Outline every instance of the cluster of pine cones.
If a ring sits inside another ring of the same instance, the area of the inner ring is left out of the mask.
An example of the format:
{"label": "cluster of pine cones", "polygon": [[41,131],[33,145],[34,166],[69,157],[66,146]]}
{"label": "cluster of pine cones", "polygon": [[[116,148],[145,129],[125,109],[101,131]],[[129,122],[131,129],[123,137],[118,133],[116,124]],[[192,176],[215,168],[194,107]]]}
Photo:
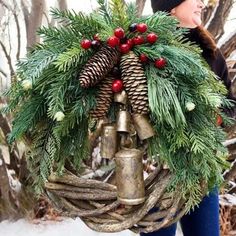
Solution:
{"label": "cluster of pine cones", "polygon": [[110,47],[106,45],[101,47],[99,51],[92,56],[82,70],[79,76],[79,79],[81,87],[86,88],[94,86],[99,86],[97,95],[96,100],[96,107],[90,113],[93,118],[102,118],[106,117],[108,111],[113,99],[112,83],[115,78],[116,80],[117,73],[115,74],[112,72],[114,67],[118,66],[121,72],[120,74],[124,84],[124,88],[128,96],[129,102],[131,106],[133,113],[144,114],[148,114],[148,93],[147,78],[146,78],[143,66],[139,60],[139,57],[131,51],[127,54],[121,55],[119,51],[115,48]]}

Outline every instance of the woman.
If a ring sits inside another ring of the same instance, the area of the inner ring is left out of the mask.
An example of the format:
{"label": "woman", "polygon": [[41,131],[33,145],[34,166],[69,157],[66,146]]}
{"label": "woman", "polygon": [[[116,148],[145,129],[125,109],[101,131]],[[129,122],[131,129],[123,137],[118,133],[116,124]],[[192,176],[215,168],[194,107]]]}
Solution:
{"label": "woman", "polygon": [[[228,72],[225,60],[209,33],[201,27],[201,14],[205,4],[200,0],[151,0],[153,11],[164,11],[169,13],[178,19],[180,27],[189,28],[190,32],[186,36],[186,38],[201,47],[203,56],[212,70],[224,83],[229,91],[231,83],[228,76]],[[218,192],[216,191],[206,196],[195,210],[184,216],[180,221],[184,236],[220,236],[219,221],[219,203]],[[176,224],[173,225],[155,232],[146,234],[141,234],[142,236],[146,235],[151,236],[175,236]],[[229,98],[233,98],[230,91],[229,92]]]}

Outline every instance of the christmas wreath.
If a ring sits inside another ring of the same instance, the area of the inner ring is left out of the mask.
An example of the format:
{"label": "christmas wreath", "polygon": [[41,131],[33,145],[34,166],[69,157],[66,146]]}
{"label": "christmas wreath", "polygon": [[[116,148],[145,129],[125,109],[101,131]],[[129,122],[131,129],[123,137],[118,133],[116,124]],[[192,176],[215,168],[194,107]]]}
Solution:
{"label": "christmas wreath", "polygon": [[[201,49],[186,40],[186,30],[179,28],[177,20],[161,12],[150,16],[137,18],[135,4],[126,4],[121,0],[112,0],[109,4],[104,0],[98,0],[99,8],[88,15],[69,11],[52,10],[52,16],[60,22],[58,27],[43,27],[38,30],[44,41],[30,50],[26,58],[19,62],[15,81],[8,92],[9,104],[7,110],[14,113],[13,129],[9,137],[10,142],[21,139],[25,141],[29,148],[27,159],[36,191],[45,193],[66,215],[79,216],[90,227],[98,231],[113,232],[130,229],[136,232],[149,232],[171,224],[201,201],[202,197],[215,187],[222,183],[221,170],[227,166],[224,158],[226,151],[222,143],[225,137],[224,132],[215,122],[219,114],[227,120],[221,112],[220,107],[229,105],[229,101],[223,96],[228,92],[211,71],[201,56]],[[152,214],[148,212],[155,206],[160,210]],[[143,172],[148,176],[144,181]]]}

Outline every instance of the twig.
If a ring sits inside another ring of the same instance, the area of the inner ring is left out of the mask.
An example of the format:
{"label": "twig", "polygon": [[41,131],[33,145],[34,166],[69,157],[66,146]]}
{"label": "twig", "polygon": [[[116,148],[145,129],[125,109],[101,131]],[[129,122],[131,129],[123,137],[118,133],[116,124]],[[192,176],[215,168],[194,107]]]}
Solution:
{"label": "twig", "polygon": [[11,76],[15,75],[14,74],[14,71],[10,55],[9,55],[5,46],[2,42],[1,40],[0,42],[0,46],[1,46],[7,60],[9,67]]}

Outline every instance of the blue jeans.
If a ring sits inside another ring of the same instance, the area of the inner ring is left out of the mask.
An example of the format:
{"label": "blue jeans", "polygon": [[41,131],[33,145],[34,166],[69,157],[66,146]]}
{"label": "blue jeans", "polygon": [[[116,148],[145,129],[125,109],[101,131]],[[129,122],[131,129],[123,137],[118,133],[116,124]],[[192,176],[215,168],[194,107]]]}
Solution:
{"label": "blue jeans", "polygon": [[[192,211],[188,214],[182,217],[181,221],[180,219],[181,226],[184,236],[220,236],[219,213],[219,200],[218,191],[214,191],[208,195],[209,196],[204,197],[202,201],[199,205],[199,207],[196,207],[194,211]],[[150,233],[141,233],[140,236],[175,236],[177,225],[176,223],[166,228],[163,228],[157,231]]]}

